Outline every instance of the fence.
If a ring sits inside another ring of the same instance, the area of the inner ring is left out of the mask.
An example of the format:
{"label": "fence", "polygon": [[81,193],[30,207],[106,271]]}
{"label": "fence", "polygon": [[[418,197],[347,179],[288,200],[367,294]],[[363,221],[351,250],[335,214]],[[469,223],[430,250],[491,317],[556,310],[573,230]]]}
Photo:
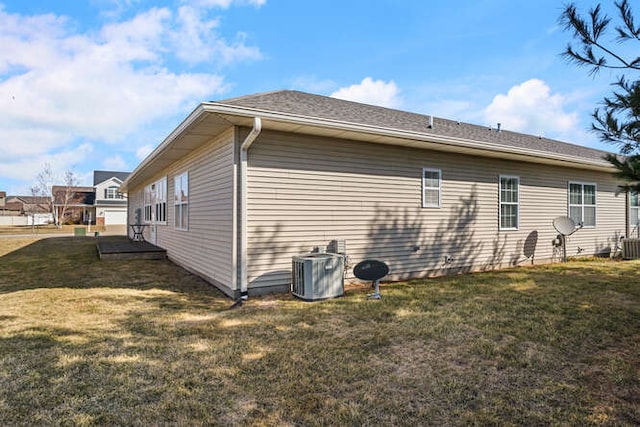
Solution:
{"label": "fence", "polygon": [[0,226],[21,226],[34,225],[45,225],[53,221],[52,214],[36,214],[33,216],[25,216],[27,215],[19,216],[0,216]]}

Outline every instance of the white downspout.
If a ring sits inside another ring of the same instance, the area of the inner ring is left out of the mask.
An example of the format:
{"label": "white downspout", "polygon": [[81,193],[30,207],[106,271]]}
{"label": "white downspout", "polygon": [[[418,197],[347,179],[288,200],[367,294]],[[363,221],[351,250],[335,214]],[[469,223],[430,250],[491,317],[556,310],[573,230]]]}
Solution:
{"label": "white downspout", "polygon": [[240,224],[240,232],[241,236],[240,241],[240,292],[242,301],[248,299],[248,279],[247,266],[248,238],[247,234],[248,226],[248,217],[247,208],[248,204],[247,185],[247,168],[248,150],[261,132],[262,128],[262,120],[258,117],[254,117],[254,123],[251,131],[244,140],[241,145],[240,154],[240,209],[241,213]]}

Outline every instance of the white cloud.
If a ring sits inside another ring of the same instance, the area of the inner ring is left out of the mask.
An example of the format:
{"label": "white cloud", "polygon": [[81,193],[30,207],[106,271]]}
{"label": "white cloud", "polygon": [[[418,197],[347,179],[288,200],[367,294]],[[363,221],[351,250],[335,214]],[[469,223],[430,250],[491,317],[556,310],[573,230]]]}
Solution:
{"label": "white cloud", "polygon": [[148,156],[153,150],[154,148],[155,147],[149,144],[138,148],[136,151],[136,158],[140,160],[142,160]]}
{"label": "white cloud", "polygon": [[103,161],[103,167],[107,170],[127,170],[128,166],[124,159],[119,155],[116,155],[105,158]]}
{"label": "white cloud", "polygon": [[256,7],[260,7],[266,4],[266,0],[199,0],[193,1],[193,0],[188,3],[194,4],[201,7],[217,8],[228,9],[232,4],[241,5],[251,5]]}
{"label": "white cloud", "polygon": [[[0,5],[0,127],[3,131],[2,152],[0,159],[0,176],[11,179],[28,180],[36,173],[44,159],[52,158],[63,171],[87,154],[70,149],[86,142],[93,144],[105,143],[125,148],[132,153],[137,149],[130,142],[146,140],[138,134],[149,129],[166,126],[166,122],[189,111],[199,102],[224,93],[228,87],[222,74],[192,71],[195,65],[203,64],[203,69],[218,69],[230,63],[259,57],[259,49],[246,45],[242,33],[229,43],[213,30],[220,24],[202,12],[185,15],[168,8],[153,8],[139,13],[131,18],[82,33],[77,32],[67,18],[51,14],[28,16],[8,13]],[[176,50],[177,45],[189,41],[175,38],[176,32],[185,32],[192,42],[211,47],[198,57],[192,50]],[[187,63],[190,71],[181,71],[180,61]],[[121,166],[124,161],[114,158],[108,161]]]}
{"label": "white cloud", "polygon": [[241,60],[250,59],[260,59],[261,55],[259,49],[245,45],[246,34],[238,33],[235,40],[231,43],[217,36],[215,30],[219,25],[219,19],[207,19],[203,10],[188,6],[179,7],[177,19],[178,27],[176,31],[172,33],[172,42],[175,47],[176,56],[180,59],[191,64],[215,60],[224,65]]}
{"label": "white cloud", "polygon": [[392,108],[399,108],[402,104],[402,100],[399,94],[399,90],[394,81],[385,82],[381,80],[374,80],[370,77],[365,77],[361,83],[342,88],[332,93],[330,96],[336,98],[352,101],[382,106]]}
{"label": "white cloud", "polygon": [[87,161],[93,151],[93,147],[89,144],[82,144],[78,146],[72,146],[59,152],[53,153],[41,153],[28,156],[24,156],[10,162],[0,161],[0,176],[7,177],[16,177],[22,179],[25,183],[21,191],[24,195],[29,193],[25,190],[35,183],[36,177],[46,163],[50,164],[53,171],[61,175],[57,178],[62,182],[64,171],[73,170],[79,165]]}
{"label": "white cloud", "polygon": [[566,111],[568,98],[560,94],[552,94],[550,88],[544,81],[537,79],[531,79],[509,89],[508,93],[496,95],[491,103],[484,111],[486,119],[493,125],[501,123],[504,129],[538,135],[544,135],[559,138],[567,138],[577,134],[584,134],[579,129],[578,113]]}

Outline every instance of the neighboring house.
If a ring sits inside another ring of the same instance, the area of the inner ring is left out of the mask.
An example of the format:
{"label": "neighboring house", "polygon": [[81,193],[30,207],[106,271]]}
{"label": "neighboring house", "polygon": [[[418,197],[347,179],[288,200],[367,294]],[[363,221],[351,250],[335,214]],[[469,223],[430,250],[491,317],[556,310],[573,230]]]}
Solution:
{"label": "neighboring house", "polygon": [[[127,224],[126,219],[127,203],[125,194],[120,192],[120,186],[129,174],[128,172],[108,171],[94,171],[93,187],[75,187],[53,186],[54,202],[57,217],[61,217],[64,210],[63,223],[70,223],[93,224],[99,226],[123,226]],[[69,198],[65,206],[65,193]]]}
{"label": "neighboring house", "polygon": [[49,201],[47,197],[35,196],[6,196],[5,208],[13,214],[21,215],[38,214],[46,214],[50,213],[49,208]]}
{"label": "neighboring house", "polygon": [[130,175],[122,186],[128,194],[129,223],[137,217],[147,223],[145,238],[166,249],[170,259],[210,281],[231,296],[289,290],[292,256],[328,245],[334,239],[344,240],[351,266],[366,258],[383,259],[390,267],[390,279],[404,279],[551,261],[560,255],[552,219],[568,215],[585,226],[569,238],[566,251],[570,256],[609,253],[630,230],[630,196],[618,192],[618,184],[602,151],[496,128],[480,126],[294,91],[280,91],[200,104]]}
{"label": "neighboring house", "polygon": [[95,198],[95,191],[93,187],[86,187],[76,186],[72,187],[62,186],[53,186],[52,190],[54,201],[55,216],[61,224],[95,224],[95,210],[94,206]]}
{"label": "neighboring house", "polygon": [[53,222],[53,217],[49,209],[49,200],[45,197],[23,196],[7,196],[4,201],[4,206],[0,207],[0,225],[41,225]]}
{"label": "neighboring house", "polygon": [[127,225],[127,201],[125,195],[120,192],[120,187],[129,174],[129,172],[106,171],[94,171],[94,176],[93,183],[95,190],[95,214],[94,216],[97,226]]}

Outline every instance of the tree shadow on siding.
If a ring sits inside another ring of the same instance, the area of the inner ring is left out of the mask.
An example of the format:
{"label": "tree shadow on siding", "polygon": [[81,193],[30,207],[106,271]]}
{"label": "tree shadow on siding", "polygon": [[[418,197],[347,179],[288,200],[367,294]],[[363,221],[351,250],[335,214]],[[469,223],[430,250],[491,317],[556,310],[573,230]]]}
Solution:
{"label": "tree shadow on siding", "polygon": [[266,270],[257,275],[252,275],[252,268],[249,269],[249,287],[262,286],[287,286],[282,284],[289,283],[291,274],[290,263],[283,263],[283,259],[289,260],[291,259],[288,255],[292,256],[304,251],[292,251],[292,246],[291,242],[281,241],[281,236],[283,232],[283,226],[282,222],[276,222],[274,228],[259,226],[251,232],[251,241],[249,246],[248,259],[248,266],[256,268],[261,271]]}
{"label": "tree shadow on siding", "polygon": [[474,185],[467,196],[461,196],[456,204],[450,208],[446,219],[442,219],[437,222],[431,220],[432,217],[439,214],[440,210],[417,208],[392,209],[376,208],[376,215],[371,223],[367,246],[363,255],[364,259],[378,259],[387,263],[394,278],[403,279],[453,272],[468,272],[473,268],[484,244],[475,238],[477,220],[479,208],[478,203],[477,189]]}
{"label": "tree shadow on siding", "polygon": [[482,267],[483,270],[494,270],[502,267],[506,265],[511,266],[516,266],[528,261],[533,264],[535,260],[535,256],[538,240],[538,231],[533,229],[527,236],[525,240],[519,239],[515,242],[515,247],[509,256],[508,264],[505,262],[509,238],[508,234],[501,235],[497,233],[495,238],[492,243],[492,253],[487,259]]}
{"label": "tree shadow on siding", "polygon": [[597,238],[595,243],[595,247],[594,256],[601,257],[610,257],[614,256],[621,255],[622,247],[622,238],[624,237],[622,233],[616,230],[610,238],[606,238],[604,242]]}

